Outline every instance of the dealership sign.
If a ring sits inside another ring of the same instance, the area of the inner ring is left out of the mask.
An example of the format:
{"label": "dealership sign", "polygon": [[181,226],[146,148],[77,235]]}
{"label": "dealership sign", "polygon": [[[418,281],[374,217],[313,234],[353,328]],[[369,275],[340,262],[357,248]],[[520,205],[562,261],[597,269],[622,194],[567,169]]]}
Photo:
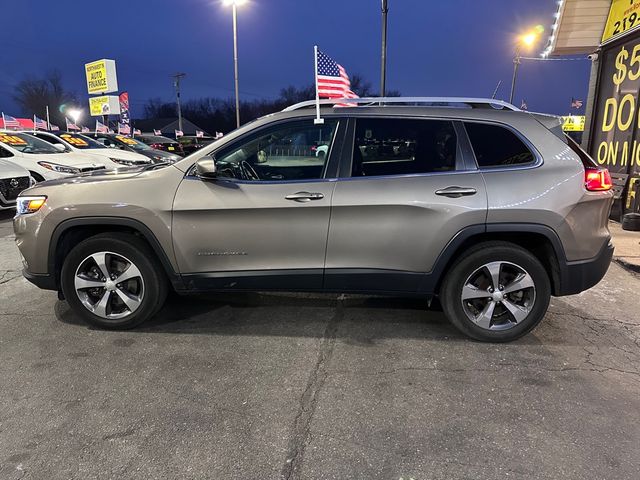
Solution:
{"label": "dealership sign", "polygon": [[612,38],[620,35],[640,25],[640,0],[613,0],[603,34],[602,43]]}
{"label": "dealership sign", "polygon": [[563,122],[562,129],[565,131],[579,132],[583,132],[584,130],[586,118],[584,115],[572,115],[568,116],[562,116]]}
{"label": "dealership sign", "polygon": [[118,91],[118,86],[115,61],[107,59],[102,59],[84,65],[87,83],[87,89],[89,94],[98,94]]}
{"label": "dealership sign", "polygon": [[116,114],[120,114],[120,107],[119,100],[118,96],[101,96],[93,97],[89,98],[90,116],[98,116]]}

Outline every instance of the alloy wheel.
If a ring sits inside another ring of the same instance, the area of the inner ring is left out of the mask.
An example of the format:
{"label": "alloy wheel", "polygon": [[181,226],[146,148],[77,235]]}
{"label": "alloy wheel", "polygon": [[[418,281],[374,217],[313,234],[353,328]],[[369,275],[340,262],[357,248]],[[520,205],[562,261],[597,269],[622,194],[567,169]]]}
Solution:
{"label": "alloy wheel", "polygon": [[82,261],[75,272],[74,283],[76,294],[85,308],[98,317],[108,320],[118,320],[130,315],[140,307],[144,296],[144,282],[141,272],[135,264],[121,254],[104,251],[91,254]]}
{"label": "alloy wheel", "polygon": [[471,321],[480,327],[487,330],[506,330],[514,327],[526,319],[535,304],[536,294],[535,284],[531,275],[522,267],[513,263],[497,261],[485,264],[473,272],[467,279],[462,288],[461,299],[464,312]]}

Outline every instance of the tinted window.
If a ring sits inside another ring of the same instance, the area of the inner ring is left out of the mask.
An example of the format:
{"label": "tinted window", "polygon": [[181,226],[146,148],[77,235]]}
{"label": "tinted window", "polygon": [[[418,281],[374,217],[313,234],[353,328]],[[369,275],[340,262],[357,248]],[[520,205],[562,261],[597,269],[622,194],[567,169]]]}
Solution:
{"label": "tinted window", "polygon": [[453,122],[434,120],[389,119],[357,119],[352,169],[352,176],[377,176],[414,174],[445,171],[455,170],[457,152],[457,139]]}
{"label": "tinted window", "polygon": [[525,144],[511,131],[506,128],[495,125],[476,123],[465,123],[466,127],[476,158],[479,167],[496,167],[527,164],[534,162],[535,158],[533,154]]}
{"label": "tinted window", "polygon": [[247,180],[260,181],[318,179],[322,177],[338,122],[334,120],[325,119],[324,125],[314,125],[311,120],[285,124],[246,139],[216,154],[216,165],[220,176]]}

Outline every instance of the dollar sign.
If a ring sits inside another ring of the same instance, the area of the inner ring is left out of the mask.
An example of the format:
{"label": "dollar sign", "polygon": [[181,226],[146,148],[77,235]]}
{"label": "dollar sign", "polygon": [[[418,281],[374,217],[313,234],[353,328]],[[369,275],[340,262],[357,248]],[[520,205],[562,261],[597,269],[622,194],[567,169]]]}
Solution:
{"label": "dollar sign", "polygon": [[613,76],[613,83],[617,86],[621,84],[626,79],[627,73],[627,67],[625,63],[629,55],[627,50],[623,47],[616,57],[616,67],[617,71]]}

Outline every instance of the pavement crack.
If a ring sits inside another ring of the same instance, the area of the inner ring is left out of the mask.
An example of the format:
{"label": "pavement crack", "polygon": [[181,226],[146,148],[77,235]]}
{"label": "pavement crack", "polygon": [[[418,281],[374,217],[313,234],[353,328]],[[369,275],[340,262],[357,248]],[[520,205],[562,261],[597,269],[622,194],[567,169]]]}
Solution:
{"label": "pavement crack", "polygon": [[281,470],[280,478],[286,480],[292,480],[300,478],[300,470],[303,460],[305,449],[310,440],[310,429],[313,416],[315,412],[320,392],[328,376],[327,366],[333,354],[338,327],[344,315],[343,296],[338,299],[335,313],[327,323],[320,345],[317,360],[310,374],[304,391],[299,401],[298,410],[294,421],[291,435],[288,444],[286,460]]}

